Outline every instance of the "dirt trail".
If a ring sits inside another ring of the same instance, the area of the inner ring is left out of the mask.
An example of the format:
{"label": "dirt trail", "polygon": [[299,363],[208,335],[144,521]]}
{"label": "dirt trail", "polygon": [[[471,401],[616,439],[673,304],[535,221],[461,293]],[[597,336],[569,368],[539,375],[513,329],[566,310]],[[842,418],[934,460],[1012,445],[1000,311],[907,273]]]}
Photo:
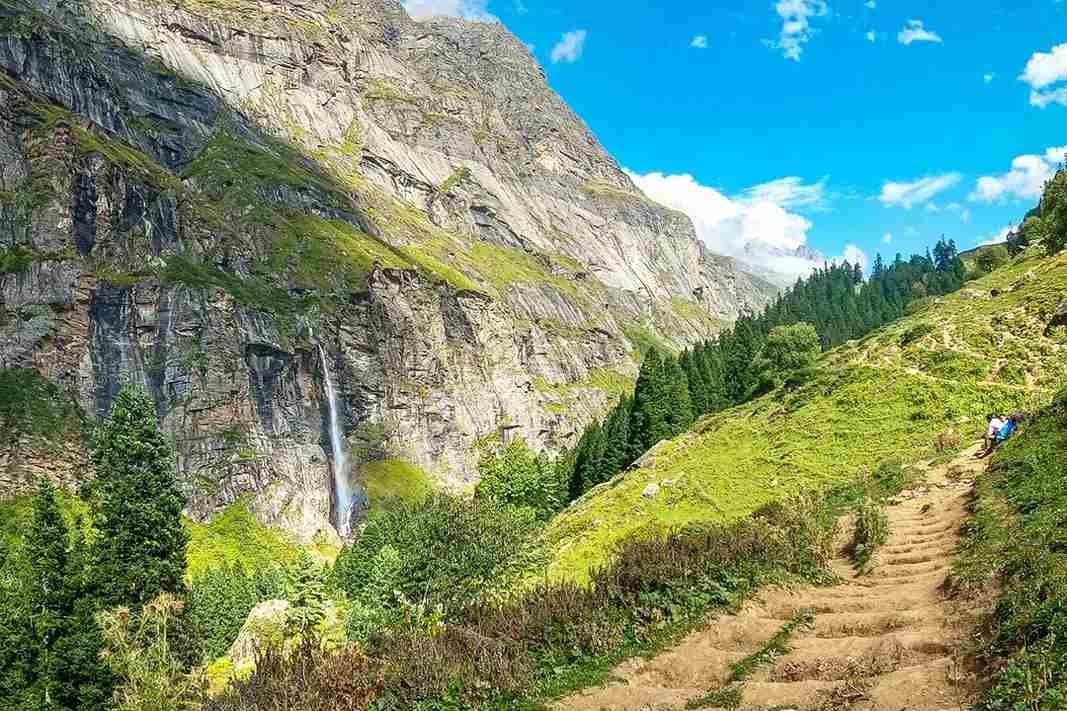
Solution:
{"label": "dirt trail", "polygon": [[808,610],[814,617],[813,624],[795,631],[790,640],[792,651],[762,666],[744,682],[731,687],[741,691],[740,709],[895,711],[936,711],[967,708],[967,691],[974,679],[965,671],[959,645],[978,611],[959,609],[942,593],[973,479],[986,463],[973,458],[978,446],[966,450],[947,465],[928,469],[925,483],[897,498],[887,510],[890,523],[890,541],[876,555],[869,572],[859,577],[843,554],[831,564],[843,581],[834,586],[768,590],[735,615],[722,616],[706,629],[692,633],[676,647],[649,660],[632,660],[615,669],[611,683],[560,701],[552,707],[560,711],[662,711],[679,708],[729,684],[732,664],[756,652],[794,615]]}

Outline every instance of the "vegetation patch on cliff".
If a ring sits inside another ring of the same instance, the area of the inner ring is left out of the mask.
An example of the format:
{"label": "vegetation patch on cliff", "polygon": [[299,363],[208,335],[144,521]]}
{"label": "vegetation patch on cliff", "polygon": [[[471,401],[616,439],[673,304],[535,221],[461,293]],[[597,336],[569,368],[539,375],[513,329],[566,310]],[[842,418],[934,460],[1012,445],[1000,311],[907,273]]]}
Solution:
{"label": "vegetation patch on cliff", "polygon": [[185,525],[189,535],[189,542],[187,551],[189,576],[196,577],[216,567],[239,563],[248,571],[268,568],[293,561],[299,555],[300,547],[285,534],[278,530],[266,527],[257,520],[245,502],[238,502],[217,514],[207,524],[186,520]]}
{"label": "vegetation patch on cliff", "polygon": [[396,503],[416,503],[426,498],[433,491],[430,478],[422,469],[402,459],[387,459],[365,463],[361,468],[372,509],[387,507]]}
{"label": "vegetation patch on cliff", "polygon": [[85,434],[85,420],[80,408],[57,385],[46,379],[35,370],[24,368],[0,369],[0,446],[8,446],[22,437],[40,438],[48,442],[59,443],[73,438],[82,439]]}

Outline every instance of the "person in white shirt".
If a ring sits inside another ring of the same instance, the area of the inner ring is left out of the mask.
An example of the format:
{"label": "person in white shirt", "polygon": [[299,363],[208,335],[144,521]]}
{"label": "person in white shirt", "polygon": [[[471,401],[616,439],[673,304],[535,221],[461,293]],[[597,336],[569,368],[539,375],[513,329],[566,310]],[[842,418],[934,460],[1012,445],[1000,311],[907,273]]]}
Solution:
{"label": "person in white shirt", "polygon": [[1004,425],[1006,420],[1003,416],[994,414],[988,415],[989,421],[986,436],[984,440],[985,445],[979,456],[983,456],[992,450],[995,445],[997,436]]}

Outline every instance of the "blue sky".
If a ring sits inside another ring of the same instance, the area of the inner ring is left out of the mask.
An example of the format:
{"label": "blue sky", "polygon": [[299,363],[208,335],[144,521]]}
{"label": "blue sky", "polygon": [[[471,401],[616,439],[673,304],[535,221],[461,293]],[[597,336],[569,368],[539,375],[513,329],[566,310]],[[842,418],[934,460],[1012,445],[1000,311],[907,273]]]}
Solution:
{"label": "blue sky", "polygon": [[570,2],[531,0],[408,0],[408,12],[496,17],[533,49],[550,82],[650,196],[689,212],[713,250],[737,253],[749,242],[791,248],[802,242],[830,256],[848,254],[920,250],[944,233],[966,248],[995,236],[1033,205],[1042,182],[1067,146],[1067,0],[873,0],[718,0],[690,3],[629,0]]}

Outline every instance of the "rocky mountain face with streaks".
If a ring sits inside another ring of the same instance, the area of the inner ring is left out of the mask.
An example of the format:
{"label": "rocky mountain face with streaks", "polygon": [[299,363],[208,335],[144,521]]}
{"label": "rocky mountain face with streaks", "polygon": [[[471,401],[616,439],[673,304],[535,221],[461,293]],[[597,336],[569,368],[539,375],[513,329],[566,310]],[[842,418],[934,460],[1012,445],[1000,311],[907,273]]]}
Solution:
{"label": "rocky mountain face with streaks", "polygon": [[18,493],[43,472],[71,486],[89,475],[84,453],[85,434],[126,382],[143,387],[155,398],[161,423],[176,445],[194,519],[243,501],[266,523],[290,529],[306,540],[329,527],[332,506],[326,368],[337,383],[340,417],[356,480],[363,462],[386,459],[416,464],[440,485],[460,489],[476,478],[477,442],[495,434],[524,437],[537,447],[557,452],[633,382],[639,350],[657,342],[681,346],[710,335],[742,310],[764,304],[775,288],[703,248],[686,217],[647,200],[558,96],[525,46],[500,26],[446,19],[414,23],[395,0],[170,0],[0,0],[0,400],[0,495]]}

